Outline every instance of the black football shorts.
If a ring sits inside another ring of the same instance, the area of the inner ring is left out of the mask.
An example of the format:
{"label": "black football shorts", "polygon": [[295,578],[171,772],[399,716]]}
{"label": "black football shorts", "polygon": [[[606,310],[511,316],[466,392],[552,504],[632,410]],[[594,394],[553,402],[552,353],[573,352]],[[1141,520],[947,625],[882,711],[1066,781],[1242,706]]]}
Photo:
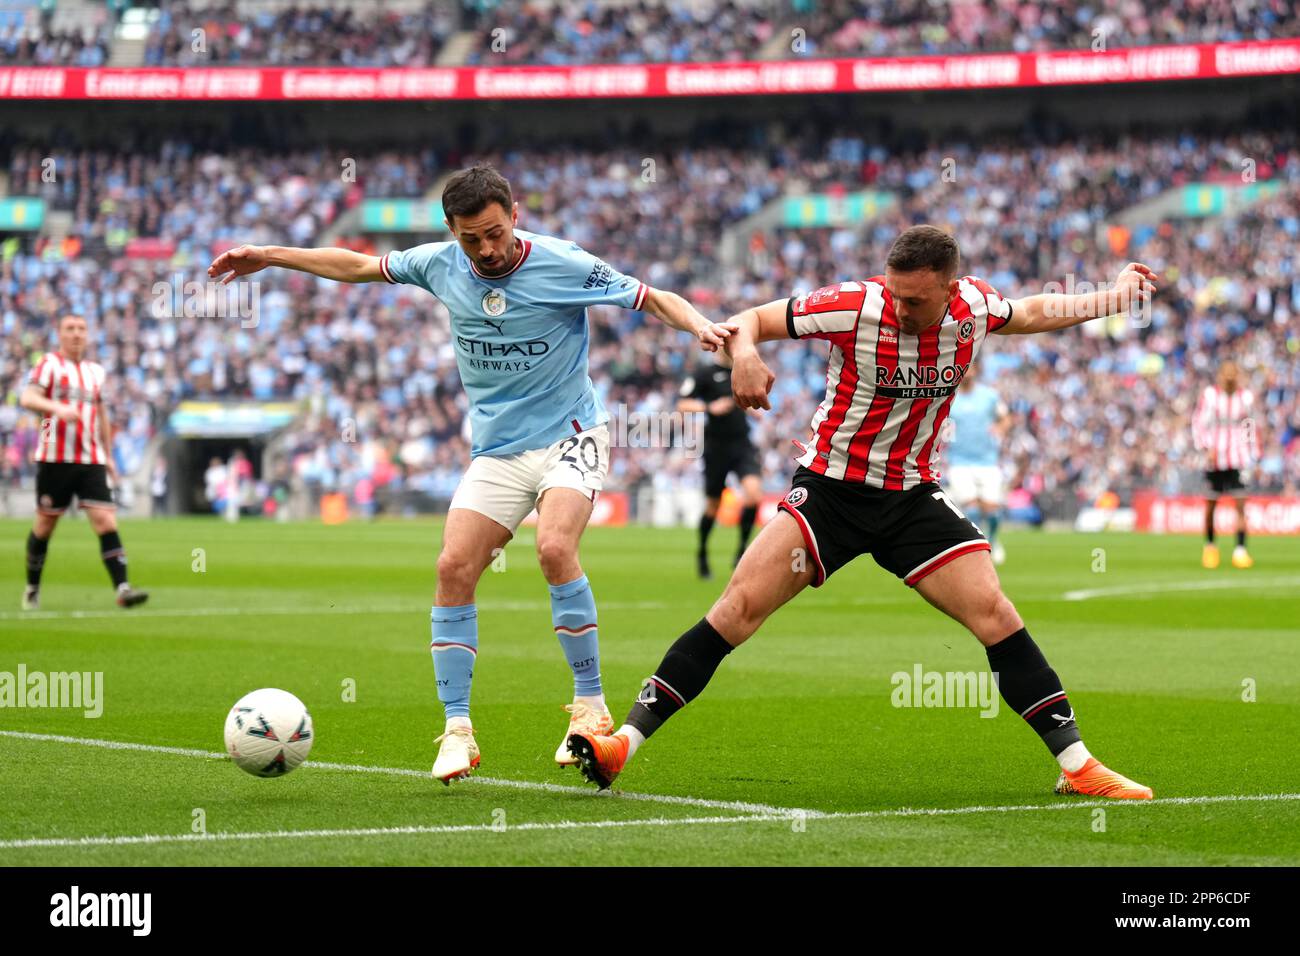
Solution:
{"label": "black football shorts", "polygon": [[1228,493],[1245,490],[1245,485],[1238,469],[1209,470],[1205,474],[1211,491],[1217,494]]}
{"label": "black football shorts", "polygon": [[39,462],[37,466],[36,485],[37,507],[41,513],[55,515],[65,513],[75,495],[82,507],[94,507],[111,508],[115,507],[108,481],[106,465],[50,462]]}
{"label": "black football shorts", "polygon": [[720,498],[725,488],[728,475],[733,473],[739,478],[749,475],[761,475],[757,451],[751,441],[744,440],[712,447],[706,442],[703,456],[705,481],[705,495],[710,498]]}
{"label": "black football shorts", "polygon": [[954,506],[936,482],[923,483],[905,491],[887,490],[822,476],[800,466],[793,477],[791,489],[777,507],[795,517],[815,565],[814,587],[858,556],[869,552],[878,564],[913,586],[927,575],[960,556],[991,548],[981,531]]}

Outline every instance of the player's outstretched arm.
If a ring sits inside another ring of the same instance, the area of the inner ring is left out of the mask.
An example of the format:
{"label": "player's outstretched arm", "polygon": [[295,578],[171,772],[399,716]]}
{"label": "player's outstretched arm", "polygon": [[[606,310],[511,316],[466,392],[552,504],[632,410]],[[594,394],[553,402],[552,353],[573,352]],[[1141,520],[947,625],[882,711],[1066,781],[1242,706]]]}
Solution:
{"label": "player's outstretched arm", "polygon": [[378,257],[340,248],[305,249],[292,247],[243,245],[229,250],[218,256],[208,268],[208,275],[227,284],[237,277],[254,273],[270,267],[293,269],[336,281],[354,283],[384,281]]}
{"label": "player's outstretched arm", "polygon": [[696,337],[704,351],[715,352],[734,331],[729,323],[715,323],[706,318],[682,297],[670,291],[649,288],[643,306],[645,311],[671,327],[691,334]]}
{"label": "player's outstretched arm", "polygon": [[1118,314],[1147,304],[1156,290],[1159,277],[1150,267],[1138,262],[1131,262],[1126,266],[1110,289],[1072,295],[1062,294],[1042,294],[1011,301],[1012,313],[1011,319],[995,332],[999,334],[1030,334],[1067,328],[1095,318]]}
{"label": "player's outstretched arm", "polygon": [[786,315],[789,300],[781,299],[747,310],[733,317],[728,324],[734,326],[734,330],[724,345],[724,350],[732,362],[732,389],[736,403],[746,409],[771,409],[768,398],[775,376],[762,360],[757,349],[757,343],[789,337]]}

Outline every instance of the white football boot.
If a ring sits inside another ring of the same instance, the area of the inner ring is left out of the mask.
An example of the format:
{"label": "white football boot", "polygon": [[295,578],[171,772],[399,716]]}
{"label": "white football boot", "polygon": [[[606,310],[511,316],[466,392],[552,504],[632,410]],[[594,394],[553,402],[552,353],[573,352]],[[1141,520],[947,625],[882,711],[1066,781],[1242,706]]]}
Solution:
{"label": "white football boot", "polygon": [[578,759],[570,751],[567,745],[571,734],[604,735],[613,734],[614,722],[602,698],[575,698],[573,703],[564,707],[571,715],[568,728],[555,754],[555,762],[561,766],[570,766],[578,764]]}
{"label": "white football boot", "polygon": [[468,718],[452,718],[447,721],[446,732],[434,741],[441,744],[438,754],[432,769],[432,777],[449,786],[451,781],[468,778],[472,770],[480,765],[480,752],[473,735],[473,730]]}
{"label": "white football boot", "polygon": [[39,609],[39,589],[27,586],[24,591],[21,605],[21,609],[25,611],[34,611]]}

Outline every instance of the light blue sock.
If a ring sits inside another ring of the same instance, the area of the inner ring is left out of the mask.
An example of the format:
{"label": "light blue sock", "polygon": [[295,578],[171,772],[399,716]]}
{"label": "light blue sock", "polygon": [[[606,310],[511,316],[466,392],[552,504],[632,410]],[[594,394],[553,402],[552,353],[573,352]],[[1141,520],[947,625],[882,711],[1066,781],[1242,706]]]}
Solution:
{"label": "light blue sock", "polygon": [[553,626],[565,656],[574,674],[575,696],[590,697],[602,694],[599,666],[597,616],[594,598],[586,575],[562,585],[550,585]]}
{"label": "light blue sock", "polygon": [[475,604],[445,607],[433,606],[431,614],[432,633],[431,650],[437,684],[438,697],[444,706],[445,718],[469,717],[469,705],[474,663],[477,652],[477,613]]}
{"label": "light blue sock", "polygon": [[987,519],[989,532],[988,539],[991,543],[995,541],[997,536],[1000,519],[1000,512],[992,512]]}

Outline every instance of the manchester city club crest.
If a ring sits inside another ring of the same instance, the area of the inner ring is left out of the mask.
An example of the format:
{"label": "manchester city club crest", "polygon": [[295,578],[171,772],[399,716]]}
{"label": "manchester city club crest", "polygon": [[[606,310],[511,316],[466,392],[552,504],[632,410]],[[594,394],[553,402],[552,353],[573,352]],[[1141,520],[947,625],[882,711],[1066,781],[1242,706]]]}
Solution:
{"label": "manchester city club crest", "polygon": [[482,301],[482,306],[483,310],[487,315],[495,317],[502,315],[505,311],[507,306],[505,294],[501,289],[491,289],[484,294]]}
{"label": "manchester city club crest", "polygon": [[958,329],[958,340],[964,342],[969,340],[973,334],[975,325],[971,319],[963,320]]}

